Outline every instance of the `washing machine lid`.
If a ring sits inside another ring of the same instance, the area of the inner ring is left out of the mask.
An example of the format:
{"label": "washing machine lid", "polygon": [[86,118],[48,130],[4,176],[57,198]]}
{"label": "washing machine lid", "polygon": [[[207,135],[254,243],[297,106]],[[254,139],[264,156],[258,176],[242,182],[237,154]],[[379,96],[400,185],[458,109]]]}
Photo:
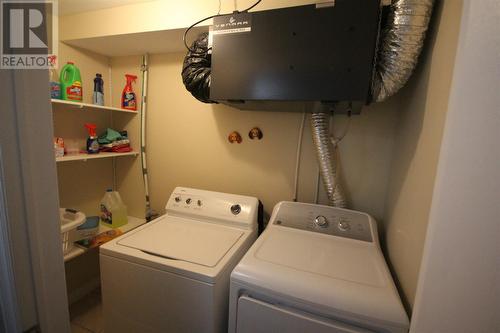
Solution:
{"label": "washing machine lid", "polygon": [[243,231],[211,223],[207,223],[176,217],[168,217],[141,230],[123,238],[118,241],[119,245],[136,249],[149,254],[170,259],[183,261],[207,267],[214,267],[235,244],[243,234]]}

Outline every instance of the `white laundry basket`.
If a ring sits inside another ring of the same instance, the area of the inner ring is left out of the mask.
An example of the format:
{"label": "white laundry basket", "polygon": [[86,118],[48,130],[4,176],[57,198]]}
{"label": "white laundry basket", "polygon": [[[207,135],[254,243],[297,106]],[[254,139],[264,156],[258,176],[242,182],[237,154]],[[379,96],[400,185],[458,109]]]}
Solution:
{"label": "white laundry basket", "polygon": [[67,254],[74,246],[74,242],[78,240],[77,237],[76,228],[84,223],[85,223],[86,217],[83,213],[75,210],[69,209],[60,208],[61,233],[63,252],[63,254]]}

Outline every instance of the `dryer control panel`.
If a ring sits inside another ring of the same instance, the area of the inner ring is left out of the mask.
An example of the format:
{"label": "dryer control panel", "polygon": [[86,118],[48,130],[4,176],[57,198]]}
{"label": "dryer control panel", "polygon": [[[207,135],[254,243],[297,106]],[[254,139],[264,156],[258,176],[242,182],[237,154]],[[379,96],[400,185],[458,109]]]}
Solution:
{"label": "dryer control panel", "polygon": [[281,202],[275,207],[271,222],[274,226],[281,226],[321,233],[363,241],[372,242],[377,239],[376,234],[376,225],[374,220],[367,214],[360,212],[344,209],[327,206],[293,202]]}

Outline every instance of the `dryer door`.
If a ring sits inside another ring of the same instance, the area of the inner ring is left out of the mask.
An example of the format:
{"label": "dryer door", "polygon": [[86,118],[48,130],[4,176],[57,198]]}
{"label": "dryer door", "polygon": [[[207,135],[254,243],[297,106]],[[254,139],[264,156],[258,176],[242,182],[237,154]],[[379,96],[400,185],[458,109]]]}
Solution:
{"label": "dryer door", "polygon": [[244,295],[238,299],[237,322],[237,333],[261,333],[276,332],[299,333],[374,333],[371,331],[331,320],[313,316],[309,314],[297,311],[293,309],[270,304]]}

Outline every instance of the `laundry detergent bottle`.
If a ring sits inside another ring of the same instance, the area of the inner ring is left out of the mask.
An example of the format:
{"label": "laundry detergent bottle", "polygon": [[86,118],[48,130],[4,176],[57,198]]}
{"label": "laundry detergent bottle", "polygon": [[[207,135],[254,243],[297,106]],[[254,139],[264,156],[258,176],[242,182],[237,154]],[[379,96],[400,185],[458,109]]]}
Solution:
{"label": "laundry detergent bottle", "polygon": [[113,228],[117,228],[127,224],[128,220],[127,215],[127,208],[123,202],[118,192],[111,189],[108,189],[105,194],[100,203],[100,208],[101,214],[100,218],[103,225]]}
{"label": "laundry detergent bottle", "polygon": [[137,76],[129,74],[125,75],[127,81],[122,93],[121,105],[123,109],[131,110],[136,111],[137,109],[137,101],[135,92],[134,92],[132,87],[132,83],[136,81],[137,77]]}
{"label": "laundry detergent bottle", "polygon": [[63,67],[60,74],[61,96],[63,100],[68,100],[78,102],[82,101],[83,92],[82,87],[81,77],[79,69],[75,66],[73,62],[68,62]]}

